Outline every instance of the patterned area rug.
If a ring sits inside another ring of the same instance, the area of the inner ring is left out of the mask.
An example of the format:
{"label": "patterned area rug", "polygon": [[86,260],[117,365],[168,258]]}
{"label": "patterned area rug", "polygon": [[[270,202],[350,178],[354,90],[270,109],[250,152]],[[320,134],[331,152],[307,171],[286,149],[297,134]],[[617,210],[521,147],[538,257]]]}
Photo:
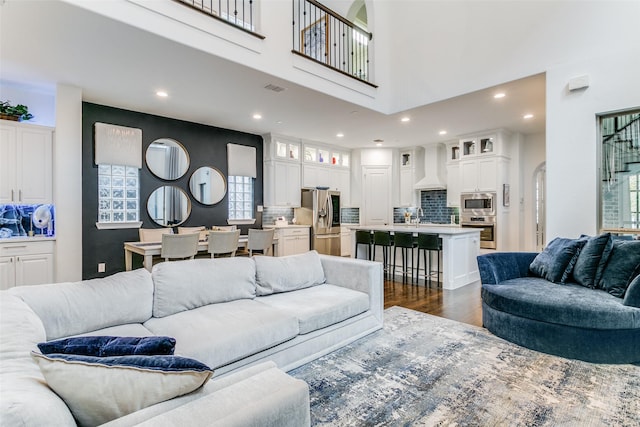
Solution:
{"label": "patterned area rug", "polygon": [[312,425],[351,426],[525,426],[640,426],[640,367],[632,365],[599,365],[547,355],[512,344],[494,336],[484,329],[398,307],[386,309],[384,329],[290,372],[292,376],[306,381],[310,387]]}

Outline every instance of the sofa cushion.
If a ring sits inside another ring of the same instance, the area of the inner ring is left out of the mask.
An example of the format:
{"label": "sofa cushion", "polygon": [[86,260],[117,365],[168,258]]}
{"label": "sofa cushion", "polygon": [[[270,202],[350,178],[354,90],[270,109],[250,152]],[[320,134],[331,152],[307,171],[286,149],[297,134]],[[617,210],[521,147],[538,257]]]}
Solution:
{"label": "sofa cushion", "polygon": [[142,323],[151,317],[153,297],[153,285],[150,274],[145,268],[131,271],[118,273],[108,277],[72,283],[62,283],[11,288],[9,292],[23,299],[41,319],[45,328],[48,340],[76,335],[112,326],[130,323]]}
{"label": "sofa cushion", "polygon": [[33,351],[31,355],[38,364],[48,384],[65,402],[80,426],[93,426],[101,424],[143,408],[190,392],[202,386],[212,376],[213,371],[198,361],[175,356],[130,356],[100,357],[58,354],[44,355]]}
{"label": "sofa cushion", "polygon": [[280,257],[263,257],[265,256],[254,257],[256,265],[256,283],[257,287],[256,294],[260,296],[268,295],[276,293],[292,291],[318,285],[325,282],[325,277],[319,254],[315,250],[304,253],[295,255]]}
{"label": "sofa cushion", "polygon": [[295,292],[281,293],[257,298],[255,300],[283,311],[298,318],[300,334],[305,334],[335,324],[364,312],[369,309],[369,298],[367,294],[338,286],[327,284],[300,290]]}
{"label": "sofa cushion", "polygon": [[84,337],[75,337],[41,343],[37,344],[41,354],[71,354],[102,357],[132,355],[172,355],[175,347],[175,339],[164,336],[140,337],[112,336],[88,336]]}
{"label": "sofa cushion", "polygon": [[569,277],[572,271],[580,250],[587,241],[580,239],[554,238],[541,253],[536,256],[530,266],[530,272],[534,275],[555,283],[565,283]]}
{"label": "sofa cushion", "polygon": [[209,305],[161,318],[152,318],[143,325],[156,334],[175,337],[177,342],[175,353],[200,360],[213,368],[217,368],[272,347],[295,337],[299,331],[297,319],[279,310],[254,300],[243,299],[229,302]]}
{"label": "sofa cushion", "polygon": [[521,317],[555,324],[594,329],[629,329],[640,328],[640,318],[637,308],[624,306],[619,299],[603,291],[590,289],[576,284],[568,283],[564,286],[557,286],[552,283],[541,278],[526,277],[507,280],[496,285],[483,284],[481,293],[483,302],[494,309]]}
{"label": "sofa cushion", "polygon": [[640,274],[633,279],[633,280],[628,287],[625,293],[623,304],[627,306],[636,307],[640,308]]}
{"label": "sofa cushion", "polygon": [[603,273],[600,282],[599,287],[605,290],[614,296],[622,298],[627,288],[631,282],[640,271],[638,269],[640,266],[640,241],[630,240],[615,240],[613,244],[613,249]]}
{"label": "sofa cushion", "polygon": [[583,286],[593,288],[597,287],[612,250],[613,244],[610,233],[606,233],[598,236],[588,237],[586,242],[579,254],[574,267],[573,276],[575,282]]}
{"label": "sofa cushion", "polygon": [[163,317],[210,304],[226,302],[241,299],[250,299],[255,297],[255,263],[251,258],[232,257],[231,258],[201,259],[158,263],[153,268],[152,273],[155,292],[153,298],[153,317]]}
{"label": "sofa cushion", "polygon": [[154,336],[154,334],[146,328],[140,323],[136,323],[132,324],[127,324],[119,325],[88,332],[83,334],[80,334],[74,335],[78,337],[85,336],[120,336],[139,337]]}

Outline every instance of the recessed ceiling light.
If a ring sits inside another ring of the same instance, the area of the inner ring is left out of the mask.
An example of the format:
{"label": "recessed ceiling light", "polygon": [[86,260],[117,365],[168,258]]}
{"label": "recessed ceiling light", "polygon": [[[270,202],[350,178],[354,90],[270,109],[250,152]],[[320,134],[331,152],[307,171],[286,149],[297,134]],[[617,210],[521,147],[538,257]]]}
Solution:
{"label": "recessed ceiling light", "polygon": [[261,114],[255,113],[257,114],[253,114],[253,118],[257,120],[258,120],[262,118]]}
{"label": "recessed ceiling light", "polygon": [[504,92],[503,94],[502,92],[500,93],[496,93],[493,97],[497,99],[502,98],[506,96]]}
{"label": "recessed ceiling light", "polygon": [[401,120],[401,122],[409,122],[410,120],[410,118],[408,117],[402,117]]}
{"label": "recessed ceiling light", "polygon": [[338,133],[337,132],[336,137],[340,138],[344,137],[344,134],[342,133]]}
{"label": "recessed ceiling light", "polygon": [[447,131],[445,130],[441,130],[440,132],[439,130],[439,135],[446,135],[447,133]]}
{"label": "recessed ceiling light", "polygon": [[275,122],[277,123],[276,124],[280,125],[280,124],[284,123],[280,120],[279,120]]}
{"label": "recessed ceiling light", "polygon": [[383,145],[382,144],[381,142],[377,142],[379,143],[375,143],[377,144],[375,145],[379,147]]}
{"label": "recessed ceiling light", "polygon": [[157,91],[156,94],[159,97],[168,97],[168,93],[164,91]]}
{"label": "recessed ceiling light", "polygon": [[526,114],[522,117],[525,119],[530,119],[534,117],[534,115],[532,114]]}

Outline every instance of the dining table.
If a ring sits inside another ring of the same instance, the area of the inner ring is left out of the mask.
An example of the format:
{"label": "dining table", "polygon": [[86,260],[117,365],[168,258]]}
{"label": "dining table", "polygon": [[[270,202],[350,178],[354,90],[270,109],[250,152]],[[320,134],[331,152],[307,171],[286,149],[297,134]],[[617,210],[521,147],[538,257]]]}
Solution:
{"label": "dining table", "polygon": [[[132,270],[133,266],[133,253],[138,254],[143,256],[143,265],[149,272],[152,269],[154,257],[160,257],[161,251],[161,242],[124,242],[125,262],[125,270],[128,271]],[[238,248],[246,249],[248,242],[248,235],[239,235]],[[208,252],[208,240],[199,240],[198,245],[198,252]],[[278,238],[274,238],[272,250],[272,254],[275,254],[278,242]]]}

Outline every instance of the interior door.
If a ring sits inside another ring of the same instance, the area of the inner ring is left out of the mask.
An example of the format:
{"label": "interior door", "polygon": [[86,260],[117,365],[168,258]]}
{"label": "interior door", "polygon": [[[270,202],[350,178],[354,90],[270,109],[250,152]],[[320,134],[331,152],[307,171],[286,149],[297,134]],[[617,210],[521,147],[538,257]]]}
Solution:
{"label": "interior door", "polygon": [[391,175],[389,166],[363,166],[363,196],[364,218],[364,225],[382,225],[392,223],[391,192]]}

